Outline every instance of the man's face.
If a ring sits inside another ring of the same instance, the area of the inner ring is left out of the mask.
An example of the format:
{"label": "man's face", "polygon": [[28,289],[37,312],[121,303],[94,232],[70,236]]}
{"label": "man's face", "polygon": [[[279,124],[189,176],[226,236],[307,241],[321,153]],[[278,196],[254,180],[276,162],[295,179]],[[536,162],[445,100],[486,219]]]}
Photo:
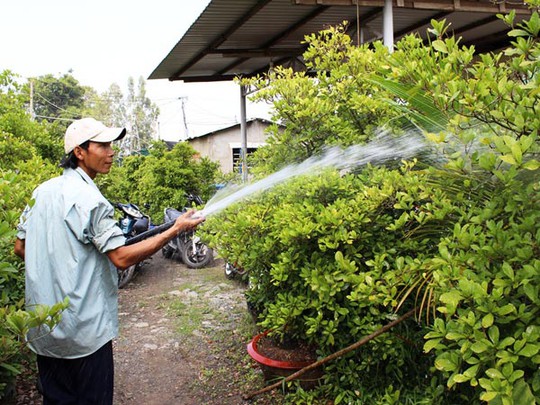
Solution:
{"label": "man's face", "polygon": [[79,166],[90,176],[93,180],[98,173],[105,174],[109,172],[113,163],[114,151],[110,142],[102,143],[94,142],[90,141],[88,149],[84,150],[83,148],[77,147],[73,150],[79,161]]}

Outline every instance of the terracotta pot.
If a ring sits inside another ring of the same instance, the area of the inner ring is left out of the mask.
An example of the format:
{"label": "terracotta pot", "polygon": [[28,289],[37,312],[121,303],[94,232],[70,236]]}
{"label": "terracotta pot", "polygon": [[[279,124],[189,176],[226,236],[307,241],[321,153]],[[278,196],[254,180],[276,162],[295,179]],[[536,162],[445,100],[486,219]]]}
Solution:
{"label": "terracotta pot", "polygon": [[[261,338],[265,337],[269,333],[267,331],[255,336],[247,346],[248,353],[260,366],[265,380],[270,383],[277,382],[278,379],[286,377],[303,368],[313,363],[313,360],[305,361],[291,361],[280,359],[276,359],[267,357],[259,351],[257,346]],[[295,381],[299,381],[301,386],[305,389],[314,388],[323,375],[322,367],[318,367],[305,373]]]}

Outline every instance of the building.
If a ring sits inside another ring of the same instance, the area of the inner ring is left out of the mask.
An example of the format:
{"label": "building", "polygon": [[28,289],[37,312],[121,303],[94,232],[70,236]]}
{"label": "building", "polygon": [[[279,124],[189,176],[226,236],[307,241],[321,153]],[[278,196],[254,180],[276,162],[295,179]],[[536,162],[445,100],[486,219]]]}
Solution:
{"label": "building", "polygon": [[[236,170],[241,170],[241,151],[242,147],[240,129],[240,123],[231,126],[216,130],[203,135],[187,139],[187,142],[201,155],[219,163],[223,173],[230,173]],[[248,155],[265,144],[268,136],[266,129],[273,123],[267,120],[259,118],[246,121],[247,139],[247,151]]]}

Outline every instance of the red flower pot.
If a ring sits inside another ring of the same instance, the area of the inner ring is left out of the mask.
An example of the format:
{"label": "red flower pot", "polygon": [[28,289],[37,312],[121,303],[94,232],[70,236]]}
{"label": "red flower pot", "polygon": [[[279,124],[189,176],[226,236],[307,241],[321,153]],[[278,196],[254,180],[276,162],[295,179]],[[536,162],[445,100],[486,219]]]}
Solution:
{"label": "red flower pot", "polygon": [[[248,354],[260,365],[264,377],[267,382],[274,382],[281,378],[285,378],[299,370],[313,363],[313,359],[304,361],[300,360],[287,360],[276,358],[271,358],[260,352],[258,345],[262,338],[266,337],[268,331],[255,336],[247,346]],[[297,380],[304,389],[312,388],[316,386],[319,380],[323,375],[322,367],[318,367],[308,371],[299,377]],[[280,349],[280,352],[287,352],[283,349]],[[294,352],[294,348],[289,351]]]}

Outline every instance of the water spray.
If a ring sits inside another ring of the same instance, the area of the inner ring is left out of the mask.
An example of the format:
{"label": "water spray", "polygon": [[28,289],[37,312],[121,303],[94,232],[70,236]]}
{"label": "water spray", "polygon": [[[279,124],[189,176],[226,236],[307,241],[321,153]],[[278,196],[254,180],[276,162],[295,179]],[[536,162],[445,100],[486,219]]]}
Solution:
{"label": "water spray", "polygon": [[[426,145],[423,138],[417,133],[407,133],[398,137],[387,132],[383,132],[367,144],[363,145],[354,145],[347,148],[333,147],[326,149],[321,155],[311,157],[300,163],[290,165],[258,181],[243,187],[229,186],[221,190],[211,199],[207,203],[204,209],[195,213],[192,218],[208,217],[217,213],[233,204],[242,200],[252,195],[269,189],[294,177],[305,175],[314,175],[327,168],[334,168],[338,170],[349,170],[369,164],[381,164],[393,160],[410,158],[416,156]],[[165,231],[173,225],[173,221],[158,226],[154,228],[128,240],[126,245],[135,243]]]}
{"label": "water spray", "polygon": [[334,168],[340,170],[348,170],[372,163],[380,164],[391,160],[411,158],[419,153],[426,145],[422,137],[415,133],[410,133],[397,137],[387,133],[382,133],[370,142],[364,145],[354,145],[347,148],[334,147],[326,149],[322,155],[311,157],[301,163],[290,165],[274,173],[263,179],[238,189],[227,187],[221,190],[208,202],[203,210],[199,211],[194,215],[208,217],[221,211],[234,203],[244,199],[255,193],[263,191],[294,177],[309,174],[316,174],[326,168]]}

